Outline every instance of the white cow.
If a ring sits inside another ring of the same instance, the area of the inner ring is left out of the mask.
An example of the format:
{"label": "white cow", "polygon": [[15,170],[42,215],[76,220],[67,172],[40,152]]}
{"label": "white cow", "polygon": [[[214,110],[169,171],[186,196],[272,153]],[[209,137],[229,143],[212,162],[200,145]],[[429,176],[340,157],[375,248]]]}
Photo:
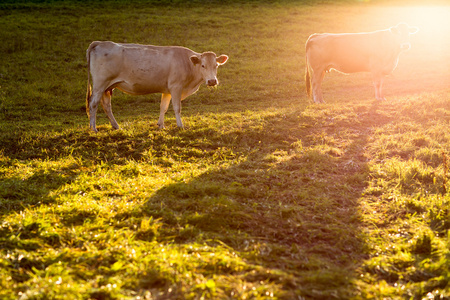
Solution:
{"label": "white cow", "polygon": [[[184,127],[181,118],[181,101],[197,91],[203,81],[209,86],[214,86],[218,84],[217,75],[217,66],[224,64],[228,60],[228,56],[222,55],[218,57],[212,52],[197,53],[184,47],[168,46],[167,47],[135,44],[121,44],[108,41],[96,41],[91,43],[87,50],[88,74],[88,87],[86,101],[86,110],[90,120],[90,128],[96,132],[96,111],[100,102],[113,128],[118,129],[119,127],[112,113],[111,106],[111,100],[112,90],[117,88],[126,93],[134,95],[143,95],[153,93],[162,93],[158,126],[164,129],[164,115],[168,108],[171,98],[176,118],[177,126]],[[89,74],[92,76],[92,88],[91,90]]]}
{"label": "white cow", "polygon": [[391,74],[398,64],[399,54],[403,51],[410,49],[409,36],[419,30],[415,27],[409,27],[407,24],[401,23],[396,26],[388,29],[371,32],[357,33],[330,34],[328,33],[311,35],[306,42],[306,69],[305,73],[306,89],[308,96],[311,96],[311,89],[314,102],[324,102],[321,85],[325,73],[333,69],[343,73],[369,72],[372,74],[375,91],[375,96],[377,100],[385,100],[382,93],[382,87],[384,76]]}

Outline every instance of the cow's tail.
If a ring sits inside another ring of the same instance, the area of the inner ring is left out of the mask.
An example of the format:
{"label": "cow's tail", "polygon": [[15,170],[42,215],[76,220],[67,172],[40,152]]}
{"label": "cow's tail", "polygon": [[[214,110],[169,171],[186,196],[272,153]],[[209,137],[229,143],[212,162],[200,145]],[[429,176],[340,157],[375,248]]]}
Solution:
{"label": "cow's tail", "polygon": [[96,45],[97,47],[98,42],[92,42],[88,48],[86,52],[87,65],[88,75],[87,84],[86,103],[86,112],[88,116],[88,119],[90,116],[90,101],[92,94],[92,90],[90,82],[90,54],[92,50]]}
{"label": "cow's tail", "polygon": [[89,74],[88,75],[87,91],[86,96],[86,112],[89,119],[90,115],[90,109],[89,105],[91,96],[92,94],[92,90],[91,88]]}
{"label": "cow's tail", "polygon": [[311,97],[312,92],[311,75],[311,67],[308,60],[308,53],[310,46],[310,41],[312,36],[310,36],[307,41],[305,47],[305,82],[306,92],[309,98],[310,97]]}
{"label": "cow's tail", "polygon": [[305,77],[306,92],[309,98],[310,96],[311,98],[311,78],[309,68],[308,61],[306,57]]}

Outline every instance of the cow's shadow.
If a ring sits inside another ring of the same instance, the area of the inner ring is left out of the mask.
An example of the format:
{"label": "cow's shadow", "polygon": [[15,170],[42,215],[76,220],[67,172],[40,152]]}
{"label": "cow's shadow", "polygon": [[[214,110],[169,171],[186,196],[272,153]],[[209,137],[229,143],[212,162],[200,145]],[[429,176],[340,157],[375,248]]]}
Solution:
{"label": "cow's shadow", "polygon": [[[142,208],[143,215],[159,219],[163,224],[163,242],[166,236],[172,236],[170,243],[190,244],[196,242],[200,236],[211,246],[225,244],[250,265],[261,265],[267,272],[254,277],[255,281],[275,281],[282,285],[294,285],[306,295],[314,296],[306,286],[308,276],[315,272],[323,275],[323,284],[320,289],[327,291],[348,287],[357,268],[364,258],[365,243],[359,221],[358,200],[365,187],[363,178],[367,178],[367,167],[364,163],[341,159],[329,154],[313,151],[302,154],[293,154],[291,158],[271,168],[266,159],[260,155],[249,156],[246,162],[225,169],[203,174],[186,183],[182,182],[163,187],[150,198]],[[278,279],[273,279],[271,273],[277,270],[283,270]],[[342,268],[347,269],[349,276],[344,279],[340,277]],[[339,168],[348,168],[347,175],[340,174]],[[364,141],[356,141],[354,147],[360,147]],[[217,276],[223,275],[219,270]]]}
{"label": "cow's shadow", "polygon": [[[359,214],[359,200],[367,185],[369,170],[364,153],[373,125],[380,126],[393,120],[378,115],[375,108],[371,107],[360,114],[359,128],[340,123],[350,120],[337,121],[330,117],[318,124],[306,117],[298,119],[296,113],[269,117],[258,136],[262,143],[249,150],[250,154],[241,162],[228,167],[206,172],[187,182],[173,183],[158,190],[142,207],[142,215],[161,220],[163,237],[172,236],[169,242],[183,244],[195,243],[200,237],[212,246],[225,244],[251,265],[263,266],[268,273],[246,277],[258,281],[274,281],[291,289],[293,284],[302,295],[314,298],[325,298],[336,290],[348,288],[352,283],[358,267],[366,257],[365,250],[366,246]],[[280,118],[292,120],[285,129],[289,134],[283,135],[285,147],[276,148],[269,142],[282,138],[273,129]],[[346,145],[340,150],[326,145],[326,140],[352,131]],[[307,286],[309,276],[314,276],[319,284],[311,288]],[[253,132],[248,131],[241,138],[243,143],[255,137]],[[272,278],[269,271],[283,270],[277,280]],[[342,278],[342,269],[348,270],[348,277]],[[168,242],[163,238],[160,242]]]}

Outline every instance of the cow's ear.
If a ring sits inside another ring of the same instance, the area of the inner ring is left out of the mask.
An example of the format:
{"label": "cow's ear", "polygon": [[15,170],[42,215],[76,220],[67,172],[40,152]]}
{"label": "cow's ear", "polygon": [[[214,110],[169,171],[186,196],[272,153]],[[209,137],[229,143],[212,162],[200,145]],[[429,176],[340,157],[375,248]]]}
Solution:
{"label": "cow's ear", "polygon": [[201,62],[201,60],[198,56],[194,55],[190,57],[191,62],[195,65],[198,64],[202,63]]}
{"label": "cow's ear", "polygon": [[228,59],[228,56],[226,55],[222,55],[218,57],[217,56],[216,60],[219,65],[222,65],[226,63]]}
{"label": "cow's ear", "polygon": [[418,32],[419,30],[419,28],[417,27],[409,27],[409,32],[410,34],[414,34]]}

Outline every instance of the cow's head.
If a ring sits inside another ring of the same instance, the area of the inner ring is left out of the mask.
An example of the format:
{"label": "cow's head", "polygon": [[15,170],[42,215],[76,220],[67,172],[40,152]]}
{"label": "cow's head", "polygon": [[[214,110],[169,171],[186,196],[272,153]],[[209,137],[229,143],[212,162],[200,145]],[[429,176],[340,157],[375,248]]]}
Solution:
{"label": "cow's head", "polygon": [[402,51],[404,51],[409,50],[411,46],[410,43],[410,34],[414,34],[418,31],[418,27],[411,27],[404,23],[401,23],[389,29],[390,31],[394,36]]}
{"label": "cow's head", "polygon": [[218,66],[226,63],[228,59],[228,55],[222,55],[216,58],[216,54],[212,52],[205,52],[200,55],[194,55],[190,57],[193,64],[200,67],[200,70],[202,77],[205,81],[206,85],[210,86],[214,86],[218,84],[217,75],[217,70]]}

